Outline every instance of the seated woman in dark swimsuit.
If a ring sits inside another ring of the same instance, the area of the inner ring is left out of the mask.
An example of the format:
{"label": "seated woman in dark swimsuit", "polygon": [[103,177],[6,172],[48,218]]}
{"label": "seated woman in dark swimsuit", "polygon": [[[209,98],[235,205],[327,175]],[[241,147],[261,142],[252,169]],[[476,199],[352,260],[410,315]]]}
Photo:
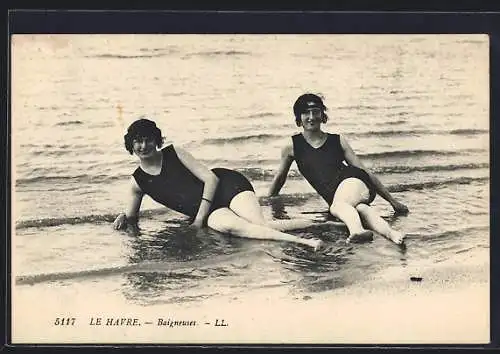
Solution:
{"label": "seated woman in dark swimsuit", "polygon": [[[269,196],[276,196],[284,185],[291,163],[295,160],[299,170],[306,179],[328,204],[330,213],[344,222],[350,231],[347,242],[358,242],[374,239],[372,230],[399,244],[403,243],[404,234],[391,228],[385,220],[381,218],[369,204],[373,201],[377,193],[383,198],[388,201],[397,213],[408,213],[408,208],[393,198],[387,190],[377,178],[365,168],[350,146],[345,138],[337,134],[330,134],[322,131],[321,124],[326,122],[328,118],[325,112],[327,109],[320,97],[313,94],[304,94],[296,100],[293,109],[297,126],[302,126],[303,132],[293,136],[291,142],[283,149],[281,163],[279,170],[270,187]],[[369,230],[363,228],[362,221]]]}
{"label": "seated woman in dark swimsuit", "polygon": [[314,223],[308,220],[277,220],[270,222],[265,220],[252,186],[244,176],[233,170],[218,168],[210,170],[182,149],[169,145],[159,151],[163,140],[160,130],[153,121],[141,118],[130,125],[124,139],[126,148],[130,154],[136,154],[140,164],[130,179],[130,203],[126,213],[120,213],[114,223],[114,229],[126,229],[130,227],[137,231],[138,216],[143,196],[146,194],[156,201],[191,218],[192,226],[200,228],[206,225],[215,230],[241,237],[287,241],[307,245],[317,250],[323,243],[318,239],[304,239],[281,231],[306,227]]}

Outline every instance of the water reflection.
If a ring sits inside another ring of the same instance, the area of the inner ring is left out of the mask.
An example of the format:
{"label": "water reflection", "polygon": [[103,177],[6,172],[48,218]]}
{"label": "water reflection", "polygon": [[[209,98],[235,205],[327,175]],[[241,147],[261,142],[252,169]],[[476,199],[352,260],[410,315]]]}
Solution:
{"label": "water reflection", "polygon": [[180,299],[186,290],[190,299],[196,299],[195,292],[202,280],[226,277],[245,268],[249,264],[243,264],[237,254],[252,248],[247,245],[253,241],[229,236],[209,229],[190,229],[187,221],[154,230],[141,230],[137,236],[130,238],[128,259],[131,264],[150,264],[149,270],[130,273],[125,275],[124,293],[127,298],[136,302],[144,302],[149,303],[155,298],[167,296],[166,302]]}
{"label": "water reflection", "polygon": [[241,240],[206,228],[198,230],[190,228],[187,221],[184,221],[175,226],[162,227],[155,230],[142,230],[137,237],[132,237],[129,243],[130,249],[129,262],[134,263],[146,261],[158,261],[181,262],[206,258],[212,255],[229,254],[240,247]]}
{"label": "water reflection", "polygon": [[271,214],[274,219],[287,219],[288,217],[285,209],[285,205],[284,201],[280,198],[269,198],[268,200],[269,206],[270,204],[272,214]]}
{"label": "water reflection", "polygon": [[[290,232],[304,238],[321,238],[328,246],[320,252],[313,252],[309,247],[292,243],[263,240],[254,240],[225,235],[209,229],[195,230],[189,228],[188,222],[181,222],[149,230],[142,230],[137,237],[131,237],[129,243],[129,262],[134,264],[152,262],[150,270],[126,274],[123,289],[126,297],[132,301],[149,304],[156,301],[171,302],[179,302],[183,299],[198,300],[229,291],[242,291],[269,286],[286,286],[293,290],[306,293],[326,291],[361,282],[388,265],[406,262],[405,250],[380,237],[369,243],[363,244],[347,244],[345,240],[347,236],[345,228],[322,223],[304,230]],[[285,219],[286,211],[284,203],[274,200],[271,204],[274,215]]]}

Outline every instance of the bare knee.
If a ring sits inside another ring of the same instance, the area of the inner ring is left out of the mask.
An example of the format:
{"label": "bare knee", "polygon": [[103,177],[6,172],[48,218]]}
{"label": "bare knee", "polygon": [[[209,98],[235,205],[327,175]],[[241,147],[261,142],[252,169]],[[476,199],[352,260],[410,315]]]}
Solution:
{"label": "bare knee", "polygon": [[370,206],[366,205],[368,204],[360,203],[355,207],[358,212],[361,213],[368,213],[370,210]]}
{"label": "bare knee", "polygon": [[369,198],[369,190],[365,183],[361,179],[351,177],[344,180],[340,183],[335,192],[334,203],[336,200],[341,201],[348,203],[352,206],[356,206],[360,203],[367,201]]}
{"label": "bare knee", "polygon": [[331,205],[329,209],[331,214],[334,215],[336,215],[347,209],[351,208],[352,210],[353,206],[346,202],[342,201],[334,201]]}
{"label": "bare knee", "polygon": [[229,208],[231,210],[237,215],[254,224],[263,225],[267,224],[263,216],[261,208],[257,198],[253,191],[245,191],[236,195],[231,202]]}
{"label": "bare knee", "polygon": [[209,216],[207,222],[207,226],[219,232],[232,234],[235,233],[238,228],[238,224],[235,219],[235,218],[230,215],[226,215],[229,213],[224,213],[216,211]]}

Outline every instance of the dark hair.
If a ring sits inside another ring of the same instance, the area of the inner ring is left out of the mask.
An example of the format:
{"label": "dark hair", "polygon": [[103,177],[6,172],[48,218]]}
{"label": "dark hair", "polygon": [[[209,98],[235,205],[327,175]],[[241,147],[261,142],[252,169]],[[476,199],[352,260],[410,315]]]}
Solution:
{"label": "dark hair", "polygon": [[144,118],[142,118],[133,122],[129,127],[126,135],[124,135],[125,148],[132,156],[133,152],[133,140],[138,137],[143,137],[145,136],[154,138],[157,147],[161,147],[163,142],[161,130],[156,126],[155,122]]}
{"label": "dark hair", "polygon": [[295,117],[296,125],[300,127],[302,124],[301,118],[301,114],[307,109],[313,107],[320,108],[322,112],[322,122],[325,123],[327,122],[328,118],[327,114],[325,113],[328,109],[324,104],[322,98],[319,96],[311,93],[307,93],[298,97],[293,106],[293,110]]}

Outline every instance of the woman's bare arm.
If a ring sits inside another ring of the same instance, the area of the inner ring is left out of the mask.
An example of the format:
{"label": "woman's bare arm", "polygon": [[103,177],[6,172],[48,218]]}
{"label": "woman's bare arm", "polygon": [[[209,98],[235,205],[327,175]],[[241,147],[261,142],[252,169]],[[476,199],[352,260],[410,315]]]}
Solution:
{"label": "woman's bare arm", "polygon": [[219,180],[217,176],[203,164],[197,160],[189,153],[183,149],[175,147],[175,150],[181,162],[199,179],[204,182],[204,187],[199,209],[193,223],[194,226],[201,227],[204,223],[208,215],[211,203],[212,203]]}
{"label": "woman's bare arm", "polygon": [[137,228],[138,217],[140,208],[144,194],[143,192],[137,184],[133,175],[130,179],[129,196],[129,203],[127,207],[126,212],[119,214],[114,223],[114,229],[123,229],[129,226]]}
{"label": "woman's bare arm", "polygon": [[268,196],[274,196],[278,195],[286,180],[291,165],[294,160],[293,151],[293,145],[288,145],[282,149],[280,165],[278,171],[273,180],[269,189]]}

